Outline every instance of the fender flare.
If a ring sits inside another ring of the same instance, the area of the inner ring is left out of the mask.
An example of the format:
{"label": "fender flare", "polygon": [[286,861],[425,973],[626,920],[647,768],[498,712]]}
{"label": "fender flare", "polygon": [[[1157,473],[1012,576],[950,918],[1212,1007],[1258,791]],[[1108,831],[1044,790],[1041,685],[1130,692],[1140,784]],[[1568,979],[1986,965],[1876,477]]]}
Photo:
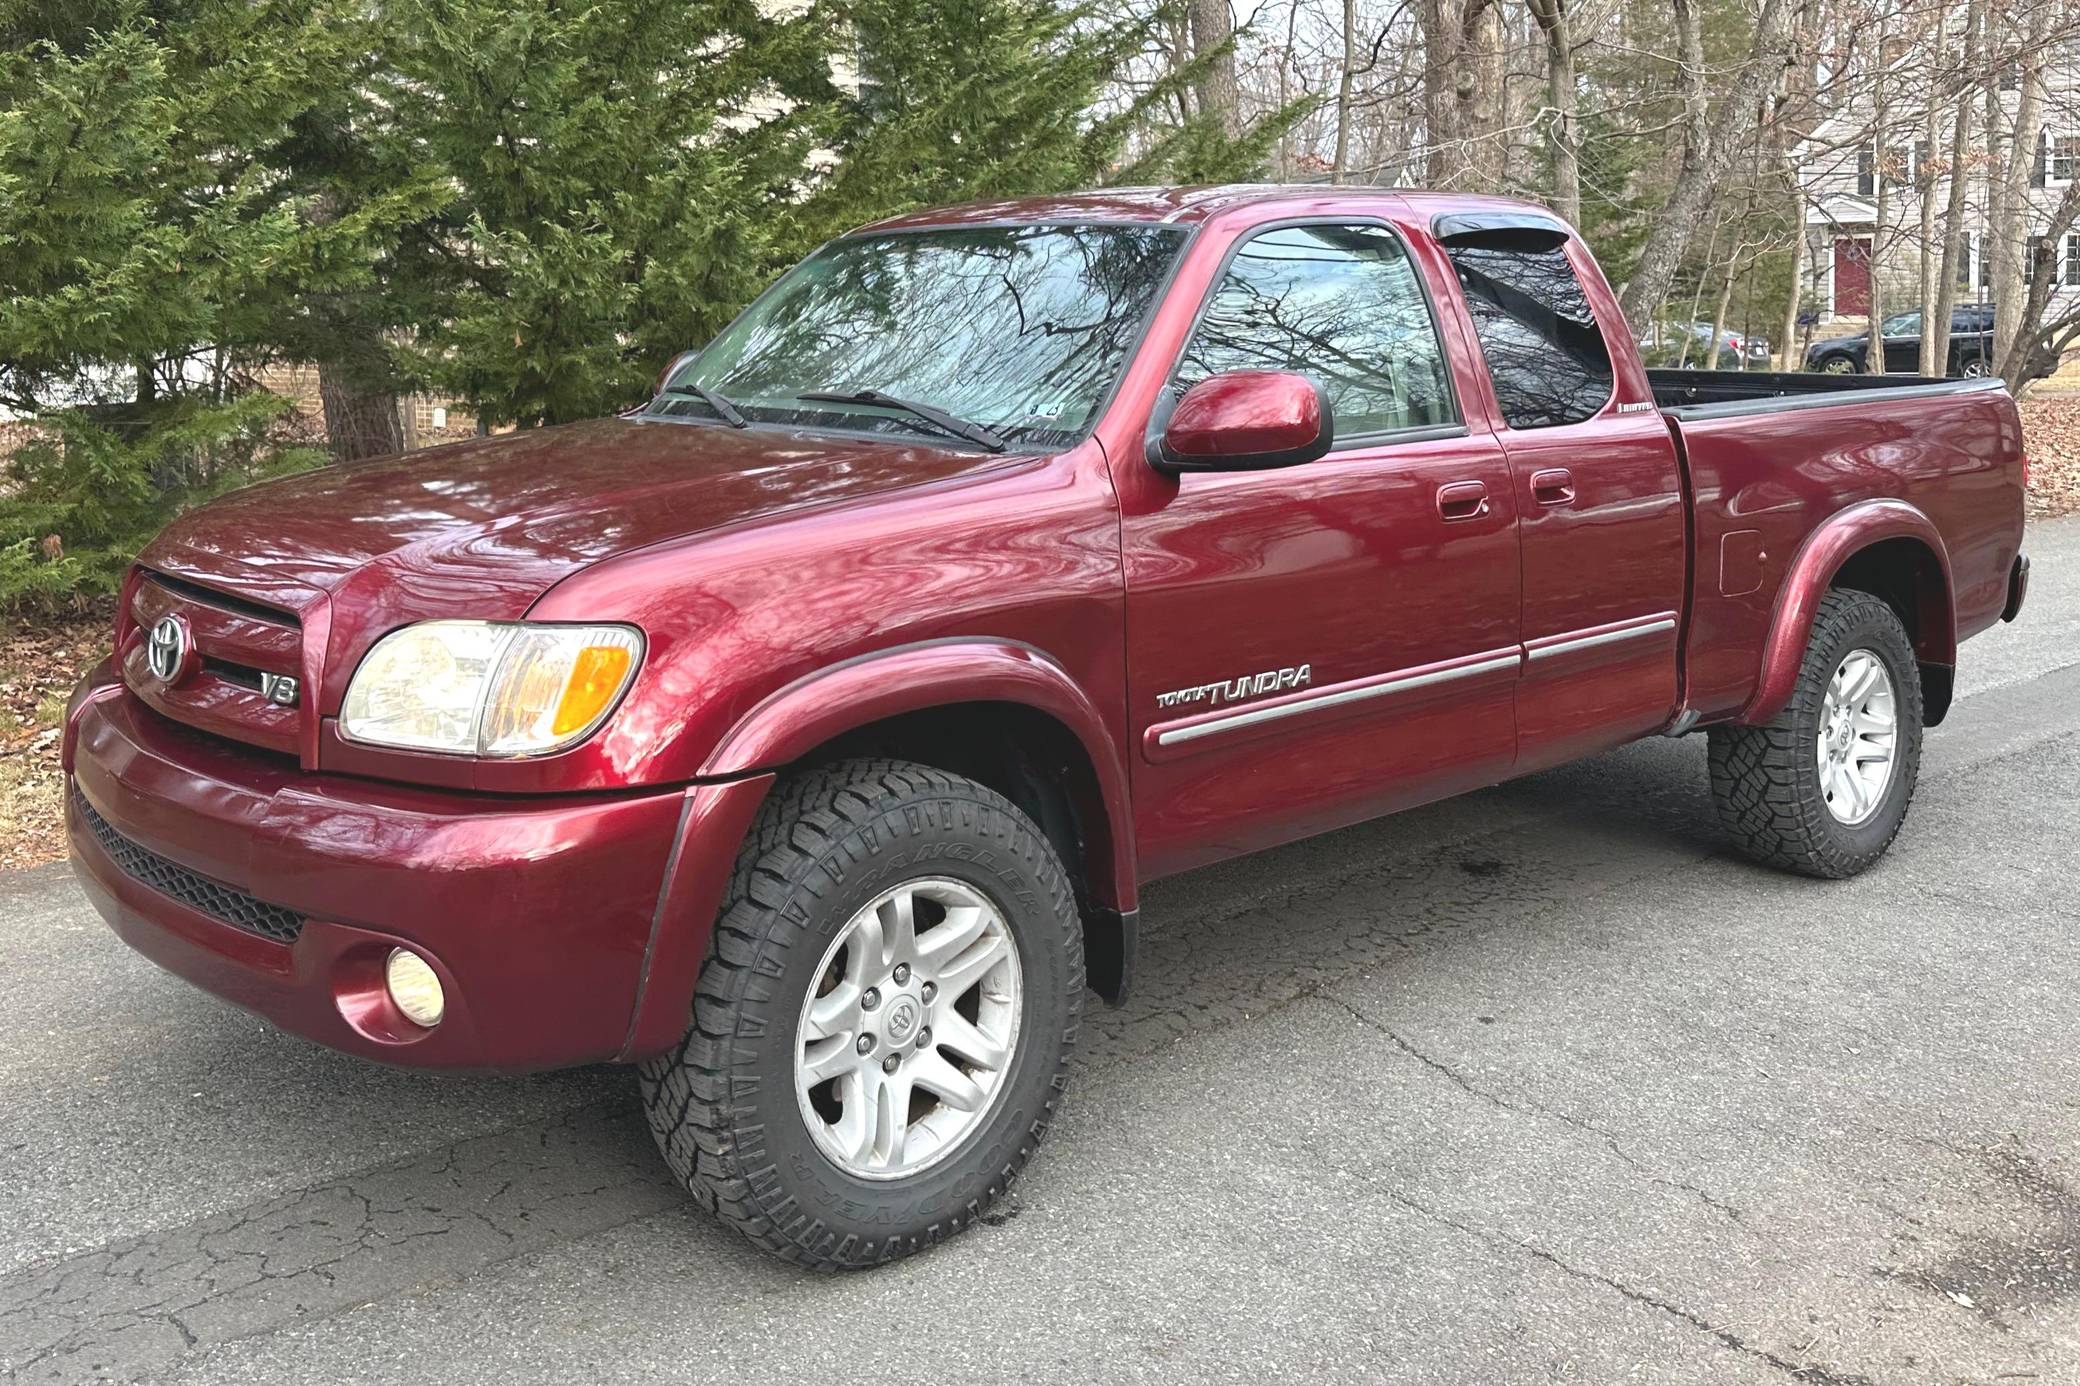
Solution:
{"label": "fender flare", "polygon": [[1911,539],[1933,553],[1940,578],[1940,616],[1936,621],[1923,620],[1915,641],[1918,661],[1946,669],[1954,666],[1956,654],[1955,593],[1947,547],[1935,525],[1923,511],[1902,499],[1876,499],[1853,505],[1828,518],[1805,541],[1785,574],[1764,648],[1757,687],[1734,720],[1747,726],[1769,722],[1788,704],[1795,688],[1819,604],[1845,564],[1859,552],[1887,540]]}
{"label": "fender flare", "polygon": [[[621,1059],[640,1059],[666,1051],[682,1034],[701,962],[736,853],[781,768],[847,732],[899,714],[962,703],[991,702],[1021,706],[1050,716],[1078,739],[1092,768],[1103,825],[1093,824],[1087,843],[1091,904],[1102,927],[1086,947],[1116,949],[1108,1000],[1122,996],[1132,972],[1138,921],[1132,823],[1123,762],[1095,704],[1062,666],[1034,647],[1003,639],[954,637],[879,650],[815,670],[771,693],[744,714],[708,755],[688,793]],[[714,839],[687,851],[696,836]]]}

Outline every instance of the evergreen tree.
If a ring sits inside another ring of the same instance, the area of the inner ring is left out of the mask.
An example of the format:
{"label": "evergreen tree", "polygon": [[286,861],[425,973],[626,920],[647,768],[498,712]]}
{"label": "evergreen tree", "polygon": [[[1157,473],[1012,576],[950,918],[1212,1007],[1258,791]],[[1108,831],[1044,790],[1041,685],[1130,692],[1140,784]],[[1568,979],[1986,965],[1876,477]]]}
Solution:
{"label": "evergreen tree", "polygon": [[6,462],[0,489],[0,604],[46,601],[111,586],[134,549],[176,507],[270,468],[309,462],[309,455],[269,445],[268,430],[285,406],[252,386],[245,368],[264,357],[304,293],[366,275],[369,244],[409,209],[393,192],[324,227],[304,223],[285,199],[277,150],[295,116],[337,79],[343,50],[357,44],[354,5],[191,0],[173,17],[137,0],[98,4],[13,3],[0,14],[0,409],[37,420],[42,436]]}

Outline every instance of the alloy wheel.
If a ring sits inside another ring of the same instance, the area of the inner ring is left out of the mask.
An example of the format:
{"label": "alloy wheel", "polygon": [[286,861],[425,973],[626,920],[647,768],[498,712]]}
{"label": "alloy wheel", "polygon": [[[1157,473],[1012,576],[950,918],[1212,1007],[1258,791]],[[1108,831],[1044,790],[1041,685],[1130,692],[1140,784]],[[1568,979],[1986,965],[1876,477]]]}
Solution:
{"label": "alloy wheel", "polygon": [[1826,688],[1816,739],[1816,756],[1821,792],[1830,814],[1845,826],[1857,826],[1871,818],[1882,804],[1892,778],[1898,740],[1898,701],[1892,677],[1884,661],[1868,649],[1857,648],[1846,654]]}
{"label": "alloy wheel", "polygon": [[1018,1039],[1024,989],[1017,949],[1002,913],[983,892],[964,882],[933,878],[908,881],[879,895],[851,917],[826,951],[797,1025],[794,1083],[802,1116],[819,1150],[843,1171],[861,1179],[890,1180],[916,1175],[947,1157],[983,1124],[1004,1089]]}

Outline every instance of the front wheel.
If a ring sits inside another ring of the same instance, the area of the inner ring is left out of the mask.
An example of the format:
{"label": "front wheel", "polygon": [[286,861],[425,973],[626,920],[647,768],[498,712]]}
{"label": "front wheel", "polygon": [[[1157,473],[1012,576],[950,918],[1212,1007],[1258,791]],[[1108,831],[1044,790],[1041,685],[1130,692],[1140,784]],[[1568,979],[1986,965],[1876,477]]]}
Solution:
{"label": "front wheel", "polygon": [[1884,854],[1903,824],[1916,782],[1922,735],[1922,691],[1912,645],[1897,613],[1877,595],[1836,589],[1821,600],[1793,697],[1781,713],[1766,725],[1713,727],[1708,738],[1711,784],[1721,819],[1745,854],[1768,865],[1822,878],[1843,878],[1862,872]]}
{"label": "front wheel", "polygon": [[819,1268],[862,1268],[908,1254],[960,1231],[979,1218],[1031,1156],[1062,1094],[1084,986],[1081,927],[1068,877],[1046,837],[1013,804],[982,785],[935,769],[898,761],[848,761],[804,773],[779,785],[745,844],[698,983],[690,1030],[675,1051],[642,1066],[645,1111],[668,1165],[702,1202],[769,1253]]}
{"label": "front wheel", "polygon": [[1834,375],[1845,375],[1855,373],[1859,368],[1858,362],[1851,356],[1844,354],[1834,354],[1822,358],[1817,367],[1823,373]]}

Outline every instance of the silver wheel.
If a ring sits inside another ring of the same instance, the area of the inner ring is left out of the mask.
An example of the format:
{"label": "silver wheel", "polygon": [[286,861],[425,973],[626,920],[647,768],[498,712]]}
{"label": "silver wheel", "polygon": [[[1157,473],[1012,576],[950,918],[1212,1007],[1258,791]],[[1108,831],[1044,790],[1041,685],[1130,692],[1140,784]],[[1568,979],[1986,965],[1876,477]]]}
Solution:
{"label": "silver wheel", "polygon": [[1976,357],[1962,363],[1959,375],[1965,378],[1982,378],[1990,374],[1990,365],[1984,357]]}
{"label": "silver wheel", "polygon": [[947,878],[907,881],[872,900],[846,923],[825,953],[799,1017],[795,1048],[796,1091],[802,1116],[820,1151],[846,1173],[867,1180],[912,1177],[947,1157],[981,1126],[1002,1093],[1018,1040],[1024,993],[1017,950],[1001,911],[977,888]]}
{"label": "silver wheel", "polygon": [[1827,686],[1816,737],[1816,751],[1820,788],[1830,814],[1848,827],[1860,825],[1877,812],[1891,783],[1898,740],[1898,701],[1891,674],[1882,659],[1870,650],[1858,648],[1846,654]]}
{"label": "silver wheel", "polygon": [[1852,358],[1845,356],[1831,356],[1822,362],[1820,368],[1823,373],[1834,374],[1850,374],[1858,368]]}

